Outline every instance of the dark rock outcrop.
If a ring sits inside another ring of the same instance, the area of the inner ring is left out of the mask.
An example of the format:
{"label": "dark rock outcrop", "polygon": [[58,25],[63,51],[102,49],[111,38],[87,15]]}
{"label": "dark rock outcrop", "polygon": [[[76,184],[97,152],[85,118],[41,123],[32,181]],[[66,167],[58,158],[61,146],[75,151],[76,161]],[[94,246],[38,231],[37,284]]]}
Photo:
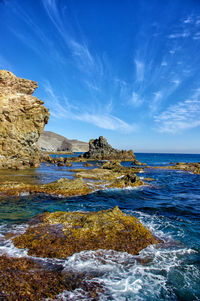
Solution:
{"label": "dark rock outcrop", "polygon": [[37,98],[31,95],[38,86],[36,82],[16,77],[13,73],[4,70],[0,70],[0,168],[22,168],[35,167],[39,165],[39,150],[37,144],[40,135],[49,119],[49,112],[47,108],[43,106],[43,102]]}
{"label": "dark rock outcrop", "polygon": [[135,156],[132,150],[127,151],[125,150],[120,151],[114,148],[110,145],[108,144],[107,139],[102,136],[101,136],[97,139],[91,139],[89,142],[89,151],[83,154],[83,157],[88,159],[103,160],[129,160],[131,161],[135,159]]}

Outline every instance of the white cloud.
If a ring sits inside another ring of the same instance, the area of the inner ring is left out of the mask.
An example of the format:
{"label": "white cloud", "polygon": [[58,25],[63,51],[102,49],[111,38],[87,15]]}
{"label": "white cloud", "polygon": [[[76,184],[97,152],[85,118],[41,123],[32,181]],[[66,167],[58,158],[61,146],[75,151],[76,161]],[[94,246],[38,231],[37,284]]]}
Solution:
{"label": "white cloud", "polygon": [[129,103],[135,106],[136,107],[142,105],[142,104],[144,101],[144,99],[140,97],[137,93],[133,91],[129,100]]}
{"label": "white cloud", "polygon": [[78,120],[84,122],[89,123],[100,128],[128,133],[136,130],[137,126],[133,124],[129,124],[126,122],[111,114],[112,106],[112,100],[109,101],[107,105],[105,105],[102,113],[96,113],[90,112],[90,108],[80,108],[72,104],[68,100],[66,97],[62,98],[63,102],[60,101],[60,97],[57,96],[53,90],[53,89],[48,81],[45,81],[44,88],[47,94],[46,101],[47,106],[50,108],[50,115],[56,118],[61,119],[65,119]]}
{"label": "white cloud", "polygon": [[192,18],[191,17],[187,17],[183,22],[186,24],[192,23]]}
{"label": "white cloud", "polygon": [[150,104],[149,106],[151,113],[155,113],[153,112],[157,111],[159,104],[160,100],[162,99],[163,95],[162,91],[158,91],[154,93],[153,94],[153,99]]}
{"label": "white cloud", "polygon": [[116,117],[109,114],[103,115],[94,114],[88,113],[84,113],[79,115],[78,116],[77,114],[76,119],[89,123],[90,123],[96,126],[104,129],[113,130],[118,130],[125,133],[128,133],[136,130],[136,126],[135,125],[131,125],[120,119]]}
{"label": "white cloud", "polygon": [[139,61],[140,60],[135,60],[136,70],[136,80],[140,82],[144,80],[144,67],[145,67],[143,62]]}
{"label": "white cloud", "polygon": [[128,94],[129,92],[128,93],[129,88],[129,84],[125,81],[119,78],[114,78],[114,83],[116,88],[119,92],[120,97],[124,99],[127,99]]}
{"label": "white cloud", "polygon": [[184,33],[174,33],[169,35],[168,38],[171,39],[181,38],[185,38],[190,36],[190,33],[187,31],[182,32]]}
{"label": "white cloud", "polygon": [[91,90],[93,90],[97,92],[98,91],[100,91],[100,88],[94,83],[92,82],[94,81],[85,80],[85,83],[87,87]]}
{"label": "white cloud", "polygon": [[159,115],[155,116],[155,120],[159,127],[158,130],[161,132],[166,132],[174,134],[190,128],[194,128],[195,127],[200,126],[200,88],[195,91],[195,92],[191,98],[182,102],[177,103],[179,104],[169,106],[166,110]]}
{"label": "white cloud", "polygon": [[94,61],[94,60],[86,45],[83,45],[79,43],[74,40],[70,39],[68,43],[69,46],[74,56],[76,56],[80,58],[81,60],[86,61],[89,65],[93,65]]}
{"label": "white cloud", "polygon": [[[66,22],[66,18],[63,17],[63,12],[59,11],[57,4],[57,1],[53,0],[43,0],[43,4],[47,14],[62,38],[63,41],[70,51],[71,51],[72,55],[76,61],[77,65],[80,69],[86,73],[88,73],[89,72],[91,68],[95,67],[94,61],[95,63],[95,61],[87,45],[87,41],[83,38],[79,41],[78,41],[70,35],[69,26],[68,22],[67,24]],[[99,62],[98,58],[96,60],[97,61]],[[99,70],[100,72],[100,67]]]}
{"label": "white cloud", "polygon": [[170,82],[174,83],[177,87],[181,84],[181,80],[177,79],[175,79]]}

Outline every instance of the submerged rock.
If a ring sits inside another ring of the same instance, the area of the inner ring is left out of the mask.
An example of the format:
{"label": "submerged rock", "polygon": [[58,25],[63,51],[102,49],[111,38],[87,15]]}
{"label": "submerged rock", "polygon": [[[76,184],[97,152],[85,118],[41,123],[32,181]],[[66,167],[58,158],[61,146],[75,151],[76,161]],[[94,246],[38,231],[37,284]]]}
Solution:
{"label": "submerged rock", "polygon": [[15,246],[19,248],[29,248],[28,254],[43,257],[50,257],[65,258],[77,252],[86,250],[110,249],[122,252],[127,252],[131,254],[138,254],[141,250],[149,245],[160,243],[161,241],[153,236],[150,231],[143,226],[138,219],[133,216],[124,214],[117,206],[114,209],[104,210],[97,212],[64,212],[44,213],[42,217],[40,216],[41,223],[38,225],[30,226],[24,234],[13,239]]}
{"label": "submerged rock", "polygon": [[172,167],[172,168],[182,170],[191,172],[195,174],[200,174],[200,162],[192,163],[187,163],[179,162],[173,166]]}
{"label": "submerged rock", "polygon": [[157,168],[168,169],[181,170],[193,173],[194,174],[200,174],[200,162],[189,163],[179,162],[175,164],[174,163],[170,163],[170,164],[174,164],[175,165],[169,166],[165,166],[161,167],[157,166],[158,167],[154,167],[152,168]]}
{"label": "submerged rock", "polygon": [[114,172],[118,172],[122,173],[123,171],[123,173],[132,172],[136,173],[144,170],[142,169],[144,168],[138,167],[128,167],[122,166],[119,160],[116,160],[112,161],[104,162],[101,166],[101,168],[111,170]]}
{"label": "submerged rock", "polygon": [[39,151],[37,146],[37,142],[49,118],[49,110],[43,106],[43,102],[36,97],[31,96],[38,86],[36,82],[16,77],[13,73],[4,70],[0,70],[0,168],[13,168],[17,169],[22,168],[35,167],[39,165]]}
{"label": "submerged rock", "polygon": [[72,179],[72,180],[65,178],[60,178],[60,179],[54,182],[49,183],[45,184],[36,185],[20,183],[12,182],[5,182],[0,184],[0,191],[4,194],[9,195],[13,195],[17,196],[21,194],[28,193],[32,194],[37,193],[43,193],[53,195],[62,195],[67,197],[69,196],[80,195],[84,195],[90,193],[92,190],[84,183],[82,179]]}
{"label": "submerged rock", "polygon": [[114,159],[123,160],[130,160],[130,161],[135,159],[135,156],[132,150],[127,151],[125,150],[120,151],[114,148],[110,145],[108,143],[106,139],[102,136],[101,136],[97,139],[91,139],[89,142],[89,151],[83,154],[83,157],[87,159],[104,160],[116,160]]}

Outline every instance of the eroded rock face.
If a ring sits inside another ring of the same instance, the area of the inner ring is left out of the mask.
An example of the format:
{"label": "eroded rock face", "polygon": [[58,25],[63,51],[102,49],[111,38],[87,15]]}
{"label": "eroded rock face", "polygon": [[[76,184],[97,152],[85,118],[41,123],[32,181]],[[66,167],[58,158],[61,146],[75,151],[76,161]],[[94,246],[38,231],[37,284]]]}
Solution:
{"label": "eroded rock face", "polygon": [[5,70],[0,70],[0,168],[25,168],[38,166],[39,162],[39,151],[37,146],[37,142],[42,131],[49,118],[49,110],[43,106],[43,102],[36,97],[31,95],[38,86],[36,82],[16,77],[13,73]]}
{"label": "eroded rock face", "polygon": [[132,150],[127,151],[125,150],[120,151],[116,149],[115,149],[110,145],[108,143],[106,139],[102,136],[101,136],[97,139],[91,139],[89,142],[89,151],[85,153],[84,153],[83,157],[88,159],[105,160],[117,160],[115,159],[122,160],[134,160],[135,158],[135,156]]}
{"label": "eroded rock face", "polygon": [[50,257],[65,258],[79,251],[87,250],[110,249],[123,252],[127,252],[131,254],[137,254],[144,248],[151,244],[155,244],[162,241],[153,236],[150,231],[143,226],[138,219],[133,216],[125,214],[116,206],[114,209],[104,210],[97,212],[62,212],[44,213],[40,218],[40,223],[37,225],[30,226],[24,234],[13,239],[15,246],[29,249],[28,254],[43,257]]}

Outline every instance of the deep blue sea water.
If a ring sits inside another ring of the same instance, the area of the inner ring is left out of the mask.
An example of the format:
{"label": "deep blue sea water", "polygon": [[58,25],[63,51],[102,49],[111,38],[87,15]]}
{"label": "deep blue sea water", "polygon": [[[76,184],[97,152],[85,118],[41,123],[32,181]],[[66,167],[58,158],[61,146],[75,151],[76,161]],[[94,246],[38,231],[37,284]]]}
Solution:
{"label": "deep blue sea water", "polygon": [[[67,269],[96,272],[96,281],[102,283],[107,290],[100,296],[100,300],[115,300],[119,301],[138,300],[200,300],[200,175],[196,175],[182,171],[159,169],[149,169],[142,173],[138,174],[141,178],[150,177],[154,179],[148,186],[132,189],[118,189],[99,191],[86,196],[66,198],[43,196],[0,197],[0,253],[6,253],[12,256],[25,256],[28,251],[15,248],[10,240],[5,240],[3,235],[12,229],[17,232],[24,231],[29,218],[45,211],[54,211],[58,210],[69,211],[95,211],[111,208],[118,205],[120,209],[139,218],[145,226],[149,228],[155,235],[163,239],[163,244],[149,247],[141,251],[137,257],[126,253],[103,251],[103,261],[98,252],[90,251],[79,253],[59,262]],[[166,154],[136,154],[137,159],[151,166],[162,166],[167,165],[171,162],[200,162],[200,155]],[[67,167],[49,167],[44,164],[34,172],[38,181],[47,182],[55,180],[61,177],[74,177]],[[64,292],[62,296],[65,300],[90,300],[82,290],[77,290],[72,293]],[[74,163],[72,168],[82,168],[82,163]],[[123,165],[129,165],[129,162],[124,162]]]}

